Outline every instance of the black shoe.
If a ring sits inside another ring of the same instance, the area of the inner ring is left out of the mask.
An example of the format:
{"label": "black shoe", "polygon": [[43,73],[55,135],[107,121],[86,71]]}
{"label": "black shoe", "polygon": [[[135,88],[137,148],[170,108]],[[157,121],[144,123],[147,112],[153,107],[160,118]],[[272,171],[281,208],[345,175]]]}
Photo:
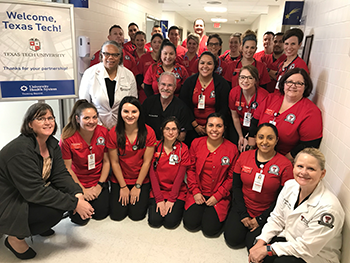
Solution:
{"label": "black shoe", "polygon": [[13,247],[9,244],[8,239],[8,237],[7,236],[4,243],[7,248],[18,258],[22,260],[31,259],[35,257],[36,256],[36,252],[31,248],[29,246],[28,250],[23,253],[19,253],[13,249]]}
{"label": "black shoe", "polygon": [[56,232],[52,229],[50,229],[40,234],[40,236],[45,237],[47,237],[52,235]]}

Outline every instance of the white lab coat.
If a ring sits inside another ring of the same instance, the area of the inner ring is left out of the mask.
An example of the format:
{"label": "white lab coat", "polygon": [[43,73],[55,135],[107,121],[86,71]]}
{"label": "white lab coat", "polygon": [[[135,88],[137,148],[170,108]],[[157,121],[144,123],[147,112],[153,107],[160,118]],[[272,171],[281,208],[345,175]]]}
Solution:
{"label": "white lab coat", "polygon": [[300,186],[294,179],[286,182],[278,198],[275,208],[268,219],[267,224],[263,227],[261,235],[256,238],[261,239],[269,243],[274,236],[278,235],[284,230],[284,236],[288,242],[275,242],[271,246],[278,256],[291,255],[301,258],[308,263],[335,263],[340,261],[340,250],[342,243],[342,229],[345,215],[342,206],[336,197],[326,188],[321,180],[310,197],[294,210],[294,206],[297,200]]}
{"label": "white lab coat", "polygon": [[108,78],[109,76],[102,62],[89,68],[84,72],[79,89],[79,98],[87,100],[95,105],[98,111],[99,117],[99,123],[110,129],[117,123],[118,110],[120,102],[125,96],[135,96],[137,99],[137,88],[135,78],[132,72],[123,66],[118,64],[117,74],[114,80],[116,81],[114,103],[112,107],[110,107],[107,90],[105,82],[105,78]]}

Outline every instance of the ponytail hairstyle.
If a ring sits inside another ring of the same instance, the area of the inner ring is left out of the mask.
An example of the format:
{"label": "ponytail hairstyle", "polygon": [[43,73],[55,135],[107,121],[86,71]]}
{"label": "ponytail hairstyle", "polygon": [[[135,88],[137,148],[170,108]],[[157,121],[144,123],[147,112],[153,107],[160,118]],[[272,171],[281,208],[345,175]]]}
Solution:
{"label": "ponytail hairstyle", "polygon": [[119,153],[119,149],[125,150],[126,139],[125,134],[125,125],[124,121],[121,116],[122,110],[124,104],[129,103],[137,107],[140,113],[137,121],[138,129],[137,140],[138,140],[136,144],[138,146],[138,150],[144,148],[146,144],[147,132],[143,115],[143,112],[141,108],[141,104],[137,98],[133,96],[125,96],[121,101],[119,106],[118,113],[118,117],[117,124],[115,129],[117,138],[118,153]]}
{"label": "ponytail hairstyle", "polygon": [[62,133],[62,140],[64,140],[74,135],[75,132],[80,130],[80,126],[78,122],[77,121],[77,117],[79,118],[81,115],[83,110],[88,109],[94,109],[96,113],[98,113],[96,107],[91,103],[89,103],[86,99],[77,100],[73,107],[71,114],[69,117],[67,125],[63,128]]}

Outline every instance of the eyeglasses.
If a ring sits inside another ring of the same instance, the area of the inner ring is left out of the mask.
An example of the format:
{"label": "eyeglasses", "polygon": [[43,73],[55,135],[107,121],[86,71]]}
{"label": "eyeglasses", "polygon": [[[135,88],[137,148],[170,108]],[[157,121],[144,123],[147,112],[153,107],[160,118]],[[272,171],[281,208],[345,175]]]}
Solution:
{"label": "eyeglasses", "polygon": [[248,81],[252,81],[254,78],[252,76],[248,76],[240,75],[239,78],[241,80],[246,80],[247,78]]}
{"label": "eyeglasses", "polygon": [[45,123],[47,119],[50,123],[51,123],[55,121],[55,117],[51,116],[47,118],[45,117],[41,117],[33,118],[36,120],[41,123]]}
{"label": "eyeglasses", "polygon": [[288,87],[292,87],[294,85],[298,88],[300,88],[304,86],[306,84],[302,82],[285,81],[285,85]]}
{"label": "eyeglasses", "polygon": [[111,56],[114,58],[118,58],[120,55],[120,53],[114,53],[102,52],[103,55],[107,58]]}
{"label": "eyeglasses", "polygon": [[168,132],[173,131],[171,132],[175,132],[179,129],[175,128],[172,128],[166,127],[165,126],[164,131]]}
{"label": "eyeglasses", "polygon": [[214,43],[208,43],[208,46],[212,47],[215,46],[220,46],[220,43],[218,42]]}

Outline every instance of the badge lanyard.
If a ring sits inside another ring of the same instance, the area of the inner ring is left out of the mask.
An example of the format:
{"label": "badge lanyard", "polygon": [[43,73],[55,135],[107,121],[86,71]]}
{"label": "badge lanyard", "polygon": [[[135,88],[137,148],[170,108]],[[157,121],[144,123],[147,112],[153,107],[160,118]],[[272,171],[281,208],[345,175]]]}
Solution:
{"label": "badge lanyard", "polygon": [[260,166],[261,171],[256,173],[255,178],[253,184],[252,190],[260,193],[262,189],[263,184],[265,175],[263,174],[263,170],[264,166],[262,163]]}
{"label": "badge lanyard", "polygon": [[276,112],[273,114],[274,118],[274,119],[269,121],[269,123],[274,124],[272,125],[276,126],[276,119],[280,114]]}
{"label": "badge lanyard", "polygon": [[95,155],[96,154],[92,153],[92,147],[91,145],[89,146],[90,154],[88,156],[88,170],[94,169],[95,167]]}
{"label": "badge lanyard", "polygon": [[[243,122],[243,126],[247,127],[251,127],[250,126],[252,116],[251,109],[256,109],[258,105],[257,100],[257,88],[256,88],[254,101],[249,105],[251,106],[246,105],[246,108],[248,108],[248,112],[245,112],[244,115]],[[240,112],[241,110],[242,112],[243,108],[241,105],[242,91],[242,88],[240,92],[239,106],[237,108]]]}

